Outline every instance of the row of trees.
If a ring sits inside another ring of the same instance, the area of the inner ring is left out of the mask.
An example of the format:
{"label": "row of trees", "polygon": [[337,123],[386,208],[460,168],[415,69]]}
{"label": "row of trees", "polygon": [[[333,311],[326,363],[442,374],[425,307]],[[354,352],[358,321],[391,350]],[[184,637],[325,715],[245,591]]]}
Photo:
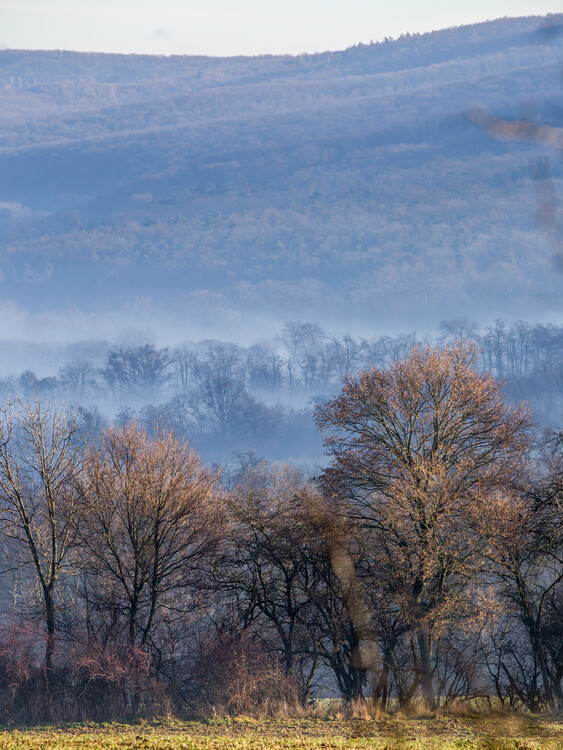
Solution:
{"label": "row of trees", "polygon": [[[88,359],[73,360],[64,364],[56,375],[39,378],[31,369],[2,382],[3,391],[18,391],[25,396],[60,394],[81,401],[101,396],[128,403],[164,397],[171,394],[188,394],[195,390],[212,388],[219,381],[234,384],[254,394],[327,394],[340,387],[343,377],[362,368],[374,366],[384,367],[407,355],[414,345],[421,342],[414,333],[368,339],[361,337],[328,335],[318,324],[292,322],[285,325],[280,336],[245,348],[234,343],[205,341],[195,344],[188,342],[176,348],[157,348],[151,344],[109,347],[104,363],[100,366]],[[532,324],[521,321],[508,326],[502,319],[481,331],[475,322],[463,318],[440,323],[438,342],[461,338],[475,342],[481,353],[481,368],[511,382],[535,378],[561,397],[561,364],[563,353],[563,326]]]}
{"label": "row of trees", "polygon": [[168,431],[149,437],[136,423],[107,429],[90,440],[74,417],[40,403],[7,405],[0,415],[0,497],[2,512],[2,643],[4,717],[30,718],[31,691],[42,691],[49,715],[95,718],[211,706],[230,711],[265,710],[267,702],[307,702],[316,695],[337,694],[348,700],[371,696],[386,709],[396,699],[403,707],[421,699],[429,709],[460,699],[481,699],[535,711],[563,706],[563,437],[557,435],[538,443],[525,408],[507,405],[495,377],[477,370],[478,353],[471,346],[455,344],[442,347],[415,347],[405,359],[346,378],[342,392],[317,408],[316,418],[332,460],[313,482],[288,465],[272,466],[245,453],[220,476]]}
{"label": "row of trees", "polygon": [[254,393],[277,393],[285,391],[291,394],[325,392],[340,382],[343,376],[362,365],[387,362],[404,354],[416,342],[413,334],[381,338],[372,342],[351,336],[329,337],[318,324],[307,323],[288,323],[280,336],[272,340],[245,348],[234,343],[207,341],[196,344],[189,343],[175,348],[157,348],[150,344],[110,348],[102,367],[86,359],[69,361],[59,369],[58,375],[39,378],[30,370],[4,382],[4,390],[18,390],[26,395],[62,392],[75,399],[86,399],[104,395],[117,401],[138,402],[178,393],[186,394],[200,388],[208,388],[218,381],[233,383]]}
{"label": "row of trees", "polygon": [[[106,422],[100,411],[116,413],[116,423],[124,425],[135,418],[152,435],[156,425],[165,425],[198,447],[207,457],[222,461],[234,450],[253,450],[273,458],[316,455],[319,447],[313,426],[312,407],[337,392],[345,376],[361,368],[386,367],[406,356],[419,341],[413,333],[369,340],[348,335],[337,337],[327,335],[317,324],[288,323],[278,338],[246,348],[233,344],[209,341],[170,349],[145,345],[110,348],[101,367],[88,360],[74,360],[62,366],[57,375],[39,379],[31,370],[3,381],[4,396],[19,394],[25,398],[57,396],[80,406],[86,423],[100,427]],[[509,327],[500,320],[480,333],[473,321],[456,320],[441,324],[441,343],[461,337],[476,343],[480,353],[479,368],[506,380],[505,392],[512,401],[527,400],[543,423],[552,424],[563,399],[563,329],[557,326],[516,323]]]}

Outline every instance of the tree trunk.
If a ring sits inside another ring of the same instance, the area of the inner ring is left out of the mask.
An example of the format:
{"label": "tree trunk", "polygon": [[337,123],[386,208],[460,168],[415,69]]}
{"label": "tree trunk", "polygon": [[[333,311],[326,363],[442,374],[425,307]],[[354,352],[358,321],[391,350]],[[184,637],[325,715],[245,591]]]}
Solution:
{"label": "tree trunk", "polygon": [[555,701],[545,652],[542,641],[541,634],[538,624],[534,623],[533,625],[532,642],[534,650],[540,665],[545,698],[548,707],[551,711],[555,709]]}
{"label": "tree trunk", "polygon": [[435,697],[432,683],[429,640],[428,634],[425,627],[421,626],[418,630],[417,637],[420,658],[421,680],[423,699],[426,709],[433,711],[436,709]]}
{"label": "tree trunk", "polygon": [[46,617],[47,637],[45,659],[45,667],[47,675],[51,673],[53,668],[55,644],[56,625],[55,624],[55,605],[52,591],[48,589],[44,589],[44,594]]}
{"label": "tree trunk", "polygon": [[136,637],[137,613],[138,609],[138,600],[136,595],[131,597],[130,604],[128,636],[129,638],[129,645],[133,646],[135,645]]}

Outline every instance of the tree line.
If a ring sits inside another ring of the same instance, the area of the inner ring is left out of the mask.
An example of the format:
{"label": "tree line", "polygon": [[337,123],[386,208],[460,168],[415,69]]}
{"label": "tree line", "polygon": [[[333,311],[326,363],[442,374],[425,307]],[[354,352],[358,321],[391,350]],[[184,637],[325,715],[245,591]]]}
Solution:
{"label": "tree line", "polygon": [[563,434],[540,436],[525,406],[509,404],[495,376],[480,369],[478,349],[460,340],[440,345],[417,345],[397,360],[346,376],[341,391],[316,407],[315,418],[330,459],[314,478],[287,464],[271,464],[244,451],[222,471],[205,465],[188,443],[163,426],[150,434],[136,421],[87,434],[78,414],[42,400],[5,402],[0,412],[1,597],[0,638],[1,720],[105,719],[187,712],[260,712],[308,704],[317,697],[336,696],[348,701],[369,699],[384,709],[421,703],[429,710],[464,700],[514,710],[551,710],[563,706]]}
{"label": "tree line", "polygon": [[[230,342],[208,341],[159,348],[151,344],[108,346],[103,362],[83,358],[66,361],[55,375],[39,378],[31,369],[0,381],[0,391],[4,397],[43,398],[51,396],[77,406],[87,429],[102,430],[111,415],[116,424],[124,425],[136,420],[152,436],[160,424],[191,442],[207,458],[224,462],[233,451],[252,450],[269,459],[312,457],[322,449],[313,419],[313,407],[338,391],[345,376],[362,368],[385,367],[407,355],[422,340],[413,333],[367,338],[349,335],[333,336],[316,323],[289,322],[275,338],[245,347]],[[563,404],[563,326],[519,322],[509,325],[500,320],[481,330],[470,320],[460,319],[441,323],[436,343],[462,338],[473,341],[480,351],[479,368],[502,379],[507,397],[513,401],[527,400],[542,424],[557,424]]]}

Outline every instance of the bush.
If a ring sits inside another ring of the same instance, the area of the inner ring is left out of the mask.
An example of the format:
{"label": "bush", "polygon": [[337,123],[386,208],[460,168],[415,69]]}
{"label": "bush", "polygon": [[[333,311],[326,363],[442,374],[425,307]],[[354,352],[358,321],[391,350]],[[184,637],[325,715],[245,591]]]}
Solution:
{"label": "bush", "polygon": [[290,713],[298,709],[297,688],[293,681],[284,673],[276,659],[269,654],[258,639],[244,632],[235,632],[221,635],[204,643],[195,662],[187,694],[188,701],[198,716],[211,714],[265,716]]}

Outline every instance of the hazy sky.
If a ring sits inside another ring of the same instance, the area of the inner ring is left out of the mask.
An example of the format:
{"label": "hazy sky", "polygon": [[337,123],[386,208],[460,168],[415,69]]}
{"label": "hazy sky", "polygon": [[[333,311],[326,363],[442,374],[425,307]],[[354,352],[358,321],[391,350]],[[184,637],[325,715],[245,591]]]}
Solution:
{"label": "hazy sky", "polygon": [[538,15],[563,11],[563,0],[278,0],[274,2],[267,0],[0,0],[0,46],[23,49],[64,49],[132,53],[232,55],[236,54],[289,53],[311,52],[345,48],[359,42],[377,41],[386,36],[396,37],[405,32],[420,32],[507,16]]}

